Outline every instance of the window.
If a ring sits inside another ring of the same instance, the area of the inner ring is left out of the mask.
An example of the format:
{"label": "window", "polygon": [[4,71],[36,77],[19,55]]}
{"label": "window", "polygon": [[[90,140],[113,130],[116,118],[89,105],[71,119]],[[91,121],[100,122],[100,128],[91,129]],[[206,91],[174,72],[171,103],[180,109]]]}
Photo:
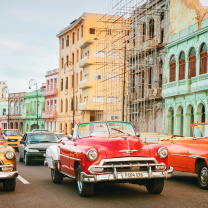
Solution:
{"label": "window", "polygon": [[67,35],[66,46],[69,46],[69,35]]}
{"label": "window", "polygon": [[82,71],[80,71],[80,81],[82,81]]}
{"label": "window", "polygon": [[19,102],[16,102],[15,109],[15,113],[18,114],[19,114]]}
{"label": "window", "polygon": [[164,39],[164,29],[161,29],[161,41],[159,42],[163,43]]}
{"label": "window", "polygon": [[74,53],[72,53],[72,63],[74,66]]}
{"label": "window", "polygon": [[79,60],[79,50],[77,50],[77,63]]}
{"label": "window", "polygon": [[53,89],[54,88],[53,83],[53,79],[51,79],[51,89]]}
{"label": "window", "polygon": [[107,103],[118,103],[119,102],[119,98],[117,97],[108,97],[107,99]]}
{"label": "window", "polygon": [[68,99],[66,99],[65,108],[65,112],[68,112]]}
{"label": "window", "polygon": [[77,42],[79,39],[79,29],[77,29]]}
{"label": "window", "polygon": [[181,52],[179,58],[179,80],[181,80],[185,79],[185,53],[183,52]]}
{"label": "window", "polygon": [[20,105],[20,114],[22,114],[24,110],[24,102],[22,101]]}
{"label": "window", "polygon": [[14,114],[14,102],[11,102],[11,114]]}
{"label": "window", "polygon": [[200,74],[204,74],[207,73],[207,64],[208,66],[207,57],[207,44],[203,43],[201,47],[200,54]]}
{"label": "window", "polygon": [[47,90],[49,90],[50,89],[49,80],[47,80]]}
{"label": "window", "polygon": [[74,75],[71,75],[71,86],[73,89],[74,85]]}
{"label": "window", "polygon": [[164,12],[162,12],[160,16],[160,17],[161,22],[164,18]]}
{"label": "window", "polygon": [[75,32],[73,32],[72,35],[72,44],[76,43],[75,42]]}
{"label": "window", "polygon": [[81,37],[83,37],[84,32],[84,28],[82,24],[81,29]]}
{"label": "window", "polygon": [[83,56],[82,53],[82,48],[80,54],[80,58],[81,60]]}
{"label": "window", "polygon": [[107,29],[106,31],[106,35],[111,35],[111,29]]}
{"label": "window", "polygon": [[64,59],[62,57],[61,67],[64,68]]}
{"label": "window", "polygon": [[176,65],[176,62],[175,55],[172,55],[170,61],[170,79],[169,77],[170,80],[168,81],[172,82],[175,81]]}
{"label": "window", "polygon": [[148,78],[149,83],[148,88],[151,89],[152,87],[152,69],[150,66],[148,69],[148,76],[149,80]]}
{"label": "window", "polygon": [[80,93],[80,96],[79,103],[83,102],[82,101],[82,97]]}
{"label": "window", "polygon": [[62,38],[62,49],[64,49],[64,38]]}
{"label": "window", "polygon": [[146,23],[143,23],[143,42],[145,42],[146,38]]}
{"label": "window", "polygon": [[189,79],[196,76],[196,52],[195,48],[192,48],[189,54]]}
{"label": "window", "polygon": [[57,112],[57,100],[54,100],[55,105],[54,103],[55,107],[55,112]]}
{"label": "window", "polygon": [[89,34],[90,33],[91,34],[95,34],[95,29],[94,28],[90,28]]}
{"label": "window", "polygon": [[61,112],[63,112],[63,100],[61,100]]}
{"label": "window", "polygon": [[57,78],[55,78],[55,88],[57,88]]}
{"label": "window", "polygon": [[7,109],[3,108],[3,114],[1,115],[6,115],[6,110]]}
{"label": "window", "polygon": [[66,65],[68,68],[69,60],[69,56],[67,54],[66,59]]}
{"label": "window", "polygon": [[50,103],[50,112],[53,112],[53,100],[51,100]]}
{"label": "window", "polygon": [[48,100],[47,103],[47,112],[50,112],[50,105]]}
{"label": "window", "polygon": [[102,96],[99,96],[95,97],[94,95],[93,100],[93,102],[104,103],[104,99],[106,99]]}
{"label": "window", "polygon": [[78,73],[76,73],[76,89],[78,86]]}
{"label": "window", "polygon": [[154,38],[154,19],[151,19],[149,23],[149,37],[150,39]]}
{"label": "window", "polygon": [[103,74],[94,74],[94,79],[97,80],[104,80],[105,79],[105,75]]}
{"label": "window", "polygon": [[68,77],[66,77],[65,84],[65,89],[68,89]]}
{"label": "window", "polygon": [[61,91],[63,91],[63,79],[61,79]]}

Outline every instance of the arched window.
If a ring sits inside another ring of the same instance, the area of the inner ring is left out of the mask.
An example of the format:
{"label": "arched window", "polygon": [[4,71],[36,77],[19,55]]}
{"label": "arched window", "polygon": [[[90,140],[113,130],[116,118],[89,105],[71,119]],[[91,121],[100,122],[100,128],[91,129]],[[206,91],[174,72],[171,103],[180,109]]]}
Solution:
{"label": "arched window", "polygon": [[170,61],[170,82],[176,81],[175,80],[176,68],[176,60],[175,55],[172,55]]}
{"label": "arched window", "polygon": [[11,114],[14,114],[14,102],[11,102]]}
{"label": "arched window", "polygon": [[149,22],[149,37],[151,40],[154,36],[154,19],[151,19]]}
{"label": "arched window", "polygon": [[20,108],[20,114],[23,114],[24,110],[24,103],[25,102],[21,101]]}
{"label": "arched window", "polygon": [[180,53],[179,60],[179,80],[181,80],[185,79],[185,54],[183,51]]}
{"label": "arched window", "polygon": [[50,105],[48,100],[47,103],[47,111],[50,112]]}
{"label": "arched window", "polygon": [[196,52],[195,48],[192,48],[189,54],[189,79],[196,76]]}
{"label": "arched window", "polygon": [[207,60],[207,44],[203,43],[201,47],[200,54],[200,74],[204,74],[207,73],[207,63],[208,65]]}
{"label": "arched window", "polygon": [[19,114],[19,102],[16,102],[15,105],[15,114]]}

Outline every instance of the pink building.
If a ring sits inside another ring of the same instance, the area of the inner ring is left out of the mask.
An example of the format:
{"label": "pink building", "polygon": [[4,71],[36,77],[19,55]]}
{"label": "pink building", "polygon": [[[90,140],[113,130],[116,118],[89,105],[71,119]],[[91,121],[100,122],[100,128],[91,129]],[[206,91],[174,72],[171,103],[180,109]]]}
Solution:
{"label": "pink building", "polygon": [[58,69],[54,69],[54,70],[47,71],[45,76],[46,78],[46,87],[44,91],[42,92],[42,96],[44,96],[46,101],[45,103],[46,103],[45,111],[42,115],[42,119],[43,117],[45,120],[45,128],[52,132],[55,131],[57,131],[57,120],[58,102]]}

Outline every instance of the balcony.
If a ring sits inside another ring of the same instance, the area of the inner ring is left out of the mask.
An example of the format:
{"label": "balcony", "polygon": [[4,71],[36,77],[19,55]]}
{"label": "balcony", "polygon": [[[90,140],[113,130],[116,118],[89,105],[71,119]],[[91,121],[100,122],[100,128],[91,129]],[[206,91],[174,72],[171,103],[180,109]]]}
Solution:
{"label": "balcony", "polygon": [[42,118],[47,119],[52,118],[56,119],[57,117],[57,112],[53,112],[55,111],[51,112],[43,112],[42,114]]}
{"label": "balcony", "polygon": [[55,88],[51,90],[45,90],[42,92],[42,96],[46,96],[57,95],[58,94],[58,90],[59,89]]}
{"label": "balcony", "polygon": [[86,80],[81,80],[83,81],[79,82],[79,89],[83,89],[82,90],[84,89],[93,87],[94,84],[92,80],[84,79]]}
{"label": "balcony", "polygon": [[92,110],[90,111],[96,110],[95,107],[95,103],[79,103],[78,105],[78,109],[79,111]]}
{"label": "balcony", "polygon": [[196,92],[204,90],[207,90],[208,88],[208,74],[202,74],[204,75],[200,75],[192,78],[191,81],[191,92]]}
{"label": "balcony", "polygon": [[79,65],[80,68],[84,68],[90,65],[94,64],[94,58],[88,57],[87,56],[85,57],[84,58],[80,60]]}
{"label": "balcony", "polygon": [[161,98],[162,96],[162,89],[157,87],[158,88],[150,89],[148,91],[148,98],[150,99]]}

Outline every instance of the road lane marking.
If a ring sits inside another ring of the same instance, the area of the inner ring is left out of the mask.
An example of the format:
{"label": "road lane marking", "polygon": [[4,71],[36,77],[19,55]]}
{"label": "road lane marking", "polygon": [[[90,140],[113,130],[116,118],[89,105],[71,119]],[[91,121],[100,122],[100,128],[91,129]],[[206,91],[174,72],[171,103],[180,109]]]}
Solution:
{"label": "road lane marking", "polygon": [[18,176],[17,178],[24,184],[31,184],[29,182],[19,175]]}

